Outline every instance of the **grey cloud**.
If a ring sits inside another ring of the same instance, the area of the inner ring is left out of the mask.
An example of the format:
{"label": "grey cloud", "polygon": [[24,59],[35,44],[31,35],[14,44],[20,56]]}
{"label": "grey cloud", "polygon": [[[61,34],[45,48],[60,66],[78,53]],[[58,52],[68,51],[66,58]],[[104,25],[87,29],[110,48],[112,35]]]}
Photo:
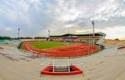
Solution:
{"label": "grey cloud", "polygon": [[71,25],[76,27],[79,29],[89,29],[93,26],[91,24],[91,20],[95,20],[95,27],[99,29],[104,29],[108,27],[120,26],[124,26],[125,25],[124,20],[125,22],[125,1],[121,0],[78,0],[1,0],[0,3],[0,25],[7,27],[11,27],[16,30],[19,26],[21,29],[21,36],[47,36],[48,32],[46,31],[51,30],[51,34],[63,34],[67,32],[67,28],[65,26]]}

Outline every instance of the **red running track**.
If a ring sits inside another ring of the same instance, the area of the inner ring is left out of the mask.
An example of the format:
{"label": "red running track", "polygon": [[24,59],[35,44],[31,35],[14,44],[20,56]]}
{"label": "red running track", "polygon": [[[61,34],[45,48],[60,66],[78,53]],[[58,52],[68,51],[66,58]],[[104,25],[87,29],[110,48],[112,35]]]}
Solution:
{"label": "red running track", "polygon": [[89,53],[93,53],[99,50],[99,47],[95,45],[82,43],[75,44],[67,46],[65,46],[54,48],[43,49],[39,49],[34,47],[27,41],[23,43],[22,48],[26,50],[34,52],[40,54],[46,53],[46,56],[57,57],[72,57],[86,55]]}

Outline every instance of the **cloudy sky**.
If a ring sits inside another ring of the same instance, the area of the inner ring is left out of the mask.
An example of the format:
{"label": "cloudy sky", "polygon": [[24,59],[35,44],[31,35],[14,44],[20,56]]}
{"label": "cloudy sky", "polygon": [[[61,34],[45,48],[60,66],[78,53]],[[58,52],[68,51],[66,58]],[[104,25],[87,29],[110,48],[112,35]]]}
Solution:
{"label": "cloudy sky", "polygon": [[48,30],[50,30],[50,34],[53,35],[58,35],[68,33],[84,34],[85,33],[92,33],[92,26],[91,21],[94,20],[95,24],[95,32],[103,32],[107,34],[106,38],[116,39],[115,38],[125,39],[125,0],[0,0],[0,35],[4,35],[13,37],[17,37],[18,29],[19,27],[20,29],[20,36],[26,37],[27,36],[35,37],[36,36],[48,36]]}

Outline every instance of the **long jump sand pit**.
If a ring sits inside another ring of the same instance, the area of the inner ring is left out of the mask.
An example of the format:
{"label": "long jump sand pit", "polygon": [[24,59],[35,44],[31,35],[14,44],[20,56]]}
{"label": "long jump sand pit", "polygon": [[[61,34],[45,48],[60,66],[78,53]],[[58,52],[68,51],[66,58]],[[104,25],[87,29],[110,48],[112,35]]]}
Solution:
{"label": "long jump sand pit", "polygon": [[54,48],[40,49],[37,48],[33,46],[27,41],[23,43],[22,48],[26,50],[31,51],[38,54],[42,54],[44,53],[47,55],[45,56],[56,57],[72,57],[85,55],[93,53],[98,51],[99,49],[100,48],[96,45],[83,43],[79,43],[71,45],[59,47]]}

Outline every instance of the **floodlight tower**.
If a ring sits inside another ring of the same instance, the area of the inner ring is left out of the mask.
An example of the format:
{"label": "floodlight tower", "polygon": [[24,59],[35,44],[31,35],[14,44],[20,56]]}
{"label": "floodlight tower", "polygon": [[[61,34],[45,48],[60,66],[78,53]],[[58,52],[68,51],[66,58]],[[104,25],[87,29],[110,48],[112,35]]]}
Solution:
{"label": "floodlight tower", "polygon": [[68,29],[68,35],[69,33],[69,27]]}
{"label": "floodlight tower", "polygon": [[50,30],[48,30],[48,40],[50,40]]}
{"label": "floodlight tower", "polygon": [[18,39],[20,36],[20,28],[18,28]]}
{"label": "floodlight tower", "polygon": [[93,33],[93,44],[95,44],[95,32],[94,21],[92,21]]}

